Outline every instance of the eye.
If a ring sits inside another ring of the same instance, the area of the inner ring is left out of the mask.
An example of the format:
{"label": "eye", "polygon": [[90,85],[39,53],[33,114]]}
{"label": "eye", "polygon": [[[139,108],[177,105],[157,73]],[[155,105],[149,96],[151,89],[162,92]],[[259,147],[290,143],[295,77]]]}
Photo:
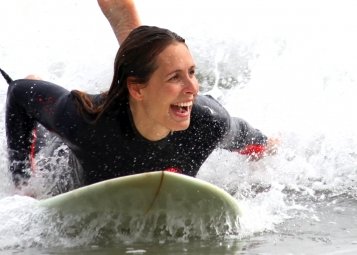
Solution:
{"label": "eye", "polygon": [[193,68],[189,70],[189,72],[190,76],[194,76],[196,72],[195,68]]}
{"label": "eye", "polygon": [[169,81],[175,81],[179,79],[179,75],[177,74],[175,74],[169,78]]}

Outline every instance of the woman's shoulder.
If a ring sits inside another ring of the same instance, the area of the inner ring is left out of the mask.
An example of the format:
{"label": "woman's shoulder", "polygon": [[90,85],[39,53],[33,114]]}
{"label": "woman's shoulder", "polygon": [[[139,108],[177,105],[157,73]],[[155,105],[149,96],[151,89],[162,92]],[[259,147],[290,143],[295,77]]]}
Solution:
{"label": "woman's shoulder", "polygon": [[198,95],[196,99],[193,109],[194,113],[198,113],[200,115],[205,115],[205,117],[210,116],[213,118],[218,119],[229,119],[230,117],[228,111],[215,99],[212,96],[208,95]]}
{"label": "woman's shoulder", "polygon": [[229,128],[230,128],[231,118],[227,110],[215,99],[209,95],[199,95],[197,97],[192,110],[192,120],[193,124],[202,127],[206,126],[210,128],[210,129],[214,128],[218,129],[220,133],[226,133]]}
{"label": "woman's shoulder", "polygon": [[[42,80],[22,79],[18,79],[20,80],[15,80],[10,84],[8,89],[10,94],[11,93],[18,94],[24,96],[24,94],[28,94],[29,97],[33,96],[34,94],[39,95],[45,95],[43,96],[50,95],[48,96],[57,95],[55,96],[60,95],[67,94],[68,90],[56,84],[46,81]],[[29,94],[28,91],[32,91]]]}

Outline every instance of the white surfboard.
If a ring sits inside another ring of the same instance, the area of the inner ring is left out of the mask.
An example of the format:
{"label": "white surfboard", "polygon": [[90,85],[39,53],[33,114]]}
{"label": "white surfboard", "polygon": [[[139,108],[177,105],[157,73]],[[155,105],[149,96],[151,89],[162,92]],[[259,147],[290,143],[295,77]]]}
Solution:
{"label": "white surfboard", "polygon": [[[226,230],[230,232],[235,231],[239,228],[239,219],[240,211],[236,200],[225,191],[205,181],[184,175],[163,171],[157,171],[116,178],[87,186],[40,201],[40,205],[54,210],[64,216],[78,216],[82,215],[86,222],[93,221],[102,222],[97,218],[111,217],[110,224],[117,232],[128,231],[147,231],[156,232],[160,229],[169,232],[173,224],[182,225],[181,232],[189,229],[193,231],[202,230],[206,233],[221,232]],[[176,225],[174,232],[179,230]],[[153,224],[156,230],[152,229]]]}

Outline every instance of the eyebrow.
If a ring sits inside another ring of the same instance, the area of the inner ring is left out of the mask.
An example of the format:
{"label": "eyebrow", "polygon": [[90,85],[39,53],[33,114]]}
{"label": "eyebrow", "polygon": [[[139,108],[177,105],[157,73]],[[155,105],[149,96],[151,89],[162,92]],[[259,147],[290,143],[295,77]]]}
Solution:
{"label": "eyebrow", "polygon": [[[183,70],[181,69],[177,69],[175,70],[170,72],[166,75],[168,76],[172,74],[177,72],[181,72]],[[192,65],[189,69],[195,69],[196,67],[196,65]]]}

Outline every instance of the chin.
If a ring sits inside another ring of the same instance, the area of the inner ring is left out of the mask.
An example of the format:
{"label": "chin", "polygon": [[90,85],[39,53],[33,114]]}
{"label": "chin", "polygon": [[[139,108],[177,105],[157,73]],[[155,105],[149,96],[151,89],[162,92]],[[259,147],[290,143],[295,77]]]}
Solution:
{"label": "chin", "polygon": [[189,120],[188,122],[182,123],[178,124],[180,125],[176,125],[170,130],[175,131],[183,131],[187,129],[188,129],[188,128],[190,124]]}

